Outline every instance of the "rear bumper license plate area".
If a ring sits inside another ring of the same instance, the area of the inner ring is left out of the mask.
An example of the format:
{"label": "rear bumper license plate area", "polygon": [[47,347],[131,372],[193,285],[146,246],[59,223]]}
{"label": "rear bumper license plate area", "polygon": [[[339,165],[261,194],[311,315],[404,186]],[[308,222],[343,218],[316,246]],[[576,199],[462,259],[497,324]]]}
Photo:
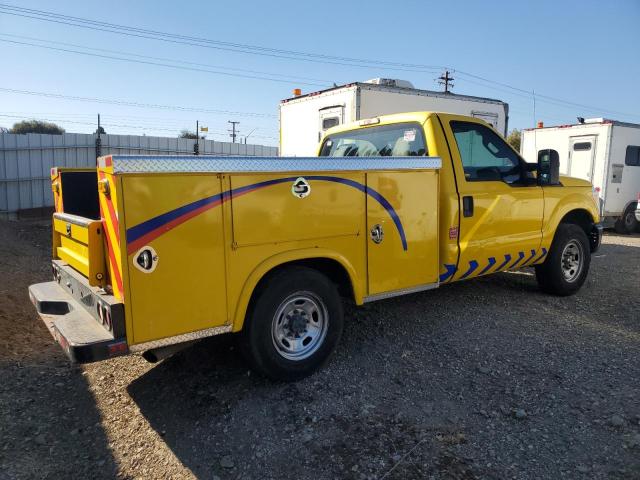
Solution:
{"label": "rear bumper license plate area", "polygon": [[54,338],[60,345],[72,362],[81,363],[89,363],[129,353],[127,341],[124,336],[116,337],[90,313],[87,309],[59,284],[55,281],[33,284],[29,288],[29,296],[40,316]]}

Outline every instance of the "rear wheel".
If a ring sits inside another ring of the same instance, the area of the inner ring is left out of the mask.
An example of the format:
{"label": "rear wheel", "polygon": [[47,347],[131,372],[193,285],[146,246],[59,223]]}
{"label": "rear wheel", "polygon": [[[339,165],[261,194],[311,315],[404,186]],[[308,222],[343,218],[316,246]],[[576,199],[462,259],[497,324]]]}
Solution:
{"label": "rear wheel", "polygon": [[300,379],[314,372],[325,362],[334,350],[341,336],[343,325],[343,312],[341,300],[335,286],[327,277],[315,270],[304,267],[293,266],[279,271],[264,280],[251,309],[248,313],[242,338],[243,352],[254,369],[268,377],[277,380],[291,381]]}
{"label": "rear wheel", "polygon": [[640,222],[636,219],[635,212],[637,205],[636,203],[631,203],[627,208],[623,214],[615,223],[614,227],[617,233],[626,234],[630,234],[639,231],[640,226]]}
{"label": "rear wheel", "polygon": [[548,255],[544,263],[535,267],[536,277],[540,288],[547,293],[563,296],[570,295],[578,291],[586,279],[590,264],[590,248],[588,239],[584,231],[576,224],[559,224]]}

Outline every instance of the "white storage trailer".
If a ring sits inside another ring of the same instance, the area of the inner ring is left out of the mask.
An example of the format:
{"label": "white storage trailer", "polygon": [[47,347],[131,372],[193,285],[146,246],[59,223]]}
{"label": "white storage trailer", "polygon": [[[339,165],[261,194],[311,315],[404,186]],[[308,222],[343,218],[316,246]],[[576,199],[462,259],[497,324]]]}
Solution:
{"label": "white storage trailer", "polygon": [[630,233],[639,229],[639,223],[634,214],[640,194],[640,124],[627,123],[601,118],[583,119],[577,124],[538,128],[524,130],[522,134],[521,153],[527,162],[536,162],[539,151],[549,149],[557,150],[560,160],[560,173],[591,181],[599,196],[601,214],[605,226],[613,226],[621,233]]}
{"label": "white storage trailer", "polygon": [[319,141],[325,131],[330,127],[363,119],[389,114],[416,111],[436,111],[467,115],[482,119],[493,125],[498,132],[506,136],[508,119],[508,104],[502,101],[486,98],[416,89],[409,81],[379,78],[361,82],[353,83],[303,95],[298,95],[280,102],[280,156],[316,156]]}

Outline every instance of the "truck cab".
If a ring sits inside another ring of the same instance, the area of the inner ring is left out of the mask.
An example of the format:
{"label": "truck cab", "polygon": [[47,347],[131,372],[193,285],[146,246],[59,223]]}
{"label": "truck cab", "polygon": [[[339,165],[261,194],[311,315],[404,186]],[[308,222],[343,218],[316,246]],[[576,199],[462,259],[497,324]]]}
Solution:
{"label": "truck cab", "polygon": [[[325,136],[319,150],[319,156],[431,155],[442,158],[439,187],[439,237],[440,283],[463,280],[508,269],[541,264],[548,254],[558,225],[569,222],[583,231],[588,240],[588,249],[591,253],[598,248],[601,236],[598,213],[589,182],[565,176],[558,177],[558,154],[549,153],[536,164],[529,164],[487,123],[480,119],[444,113],[415,112],[369,119],[350,125],[332,128]],[[576,278],[565,292],[573,293],[583,281]]]}
{"label": "truck cab", "polygon": [[310,374],[325,362],[340,340],[344,319],[342,300],[346,297],[358,305],[512,269],[533,266],[542,291],[565,296],[577,292],[587,278],[591,254],[600,244],[599,214],[589,182],[560,175],[557,151],[541,151],[537,163],[528,165],[487,122],[474,117],[432,112],[414,112],[371,118],[329,129],[320,144],[317,157],[242,158],[207,156],[101,156],[97,168],[75,173],[54,168],[51,182],[57,211],[53,215],[53,281],[30,286],[31,301],[57,341],[73,361],[84,363],[141,351],[148,360],[158,360],[203,337],[236,332],[243,352],[257,371],[273,379],[294,380]]}

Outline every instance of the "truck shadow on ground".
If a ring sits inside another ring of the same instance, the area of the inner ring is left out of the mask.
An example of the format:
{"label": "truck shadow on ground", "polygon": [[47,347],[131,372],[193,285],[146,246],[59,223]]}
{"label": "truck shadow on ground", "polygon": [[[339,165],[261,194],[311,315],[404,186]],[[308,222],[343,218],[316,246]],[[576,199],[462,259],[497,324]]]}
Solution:
{"label": "truck shadow on ground", "polygon": [[49,258],[51,230],[49,220],[24,222],[12,222],[0,221],[0,334],[0,479],[27,478],[114,478],[117,470],[93,392],[83,369],[69,364],[68,360],[40,320],[29,300],[27,290],[29,284],[48,280],[50,276]]}
{"label": "truck shadow on ground", "polygon": [[[150,424],[160,434],[176,456],[198,478],[378,478],[393,465],[393,457],[419,444],[426,429],[451,434],[454,442],[458,438],[455,429],[436,412],[429,409],[430,423],[422,428],[376,394],[367,392],[368,375],[353,371],[354,364],[364,359],[334,358],[327,367],[316,374],[295,384],[273,382],[249,372],[247,365],[235,346],[234,337],[228,336],[204,341],[167,359],[129,385],[128,392]],[[474,478],[466,461],[430,442],[423,446],[430,458],[431,472],[449,472],[460,478]],[[417,467],[409,462],[396,478],[423,477],[422,459]],[[348,369],[356,376],[344,391],[345,381],[334,377],[352,376]],[[456,409],[443,400],[438,408],[449,413]],[[424,416],[424,411],[419,407],[417,415]],[[364,470],[368,470],[368,477],[359,474]]]}
{"label": "truck shadow on ground", "polygon": [[[72,366],[56,344],[37,354],[37,359],[28,358],[14,359],[2,355],[0,362],[0,461],[0,479],[11,478],[115,478],[117,469],[93,394],[81,368]],[[48,343],[52,343],[44,326],[28,325],[32,328],[41,327],[43,340]],[[5,321],[0,314],[0,325]]]}

